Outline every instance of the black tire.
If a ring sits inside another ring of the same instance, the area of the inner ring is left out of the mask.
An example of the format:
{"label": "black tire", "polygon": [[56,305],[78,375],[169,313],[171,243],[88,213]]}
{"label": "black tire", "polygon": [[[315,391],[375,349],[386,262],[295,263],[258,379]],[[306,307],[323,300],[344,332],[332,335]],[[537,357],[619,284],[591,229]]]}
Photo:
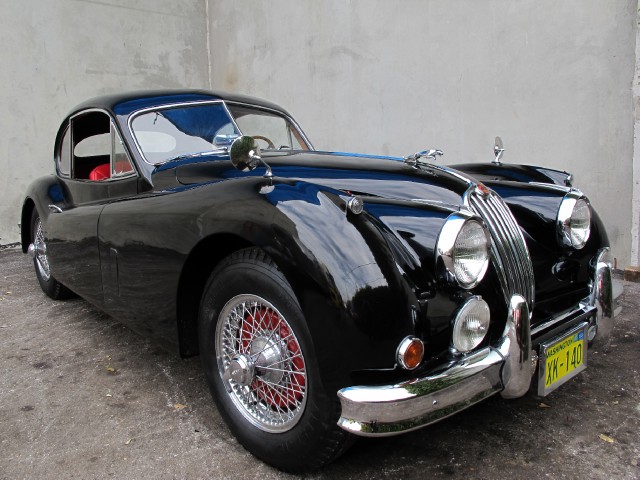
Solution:
{"label": "black tire", "polygon": [[54,278],[51,274],[48,262],[48,256],[46,252],[46,244],[43,227],[37,210],[34,208],[31,219],[31,242],[40,247],[33,260],[35,272],[39,283],[44,293],[51,298],[57,300],[61,300],[69,298],[73,296],[72,292]]}
{"label": "black tire", "polygon": [[[225,259],[213,272],[205,288],[199,314],[199,334],[200,354],[209,386],[220,413],[239,442],[256,457],[283,471],[299,473],[319,468],[334,460],[350,446],[354,437],[337,426],[340,408],[336,393],[324,391],[310,336],[302,311],[290,286],[273,261],[261,249],[253,248],[236,252]],[[246,369],[237,368],[243,358],[256,364]],[[229,375],[239,375],[228,381],[223,379],[224,370]],[[239,359],[234,363],[228,362],[234,358]],[[270,371],[268,365],[276,365]]]}

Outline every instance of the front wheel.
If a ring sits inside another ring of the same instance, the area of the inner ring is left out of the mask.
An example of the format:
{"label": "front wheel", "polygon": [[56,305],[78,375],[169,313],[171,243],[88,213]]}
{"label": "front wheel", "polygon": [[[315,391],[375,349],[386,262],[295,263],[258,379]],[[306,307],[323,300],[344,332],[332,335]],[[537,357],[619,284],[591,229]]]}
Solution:
{"label": "front wheel", "polygon": [[209,385],[221,414],[240,443],[254,455],[279,469],[292,472],[301,472],[318,468],[337,458],[351,444],[351,436],[336,425],[339,414],[339,404],[336,393],[323,391],[313,346],[301,309],[289,284],[271,259],[262,251],[254,248],[236,252],[223,261],[213,273],[205,289],[199,316],[200,353]]}

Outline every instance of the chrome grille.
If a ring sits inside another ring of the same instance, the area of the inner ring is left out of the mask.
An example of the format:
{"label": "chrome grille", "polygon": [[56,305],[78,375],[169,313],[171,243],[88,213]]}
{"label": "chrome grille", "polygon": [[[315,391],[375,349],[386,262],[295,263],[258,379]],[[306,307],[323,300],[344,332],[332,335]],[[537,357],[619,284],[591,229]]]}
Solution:
{"label": "chrome grille", "polygon": [[468,207],[476,214],[483,218],[488,227],[492,238],[491,251],[492,259],[507,303],[514,294],[519,294],[526,300],[531,311],[533,309],[535,290],[535,286],[532,263],[525,241],[519,226],[506,204],[495,192],[491,191],[486,195],[479,193],[474,186],[466,196]]}

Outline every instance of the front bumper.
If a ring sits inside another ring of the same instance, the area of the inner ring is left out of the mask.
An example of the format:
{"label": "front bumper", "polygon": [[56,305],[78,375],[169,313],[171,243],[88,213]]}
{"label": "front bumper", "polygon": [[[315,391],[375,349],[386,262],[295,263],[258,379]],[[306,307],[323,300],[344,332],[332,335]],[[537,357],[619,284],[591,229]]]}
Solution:
{"label": "front bumper", "polygon": [[[508,317],[503,335],[495,345],[466,356],[458,361],[433,369],[428,375],[397,384],[378,386],[353,386],[337,391],[343,409],[337,425],[352,433],[363,436],[385,436],[398,434],[431,424],[460,411],[498,392],[505,398],[516,398],[524,395],[529,390],[536,368],[537,356],[532,346],[529,311],[525,300],[520,295],[514,295],[510,304]],[[609,249],[603,249],[596,259],[597,266],[592,285],[590,296],[573,311],[562,313],[561,324],[566,327],[584,321],[589,321],[597,327],[599,341],[606,341],[612,329],[614,317],[611,272],[611,266],[604,260]]]}

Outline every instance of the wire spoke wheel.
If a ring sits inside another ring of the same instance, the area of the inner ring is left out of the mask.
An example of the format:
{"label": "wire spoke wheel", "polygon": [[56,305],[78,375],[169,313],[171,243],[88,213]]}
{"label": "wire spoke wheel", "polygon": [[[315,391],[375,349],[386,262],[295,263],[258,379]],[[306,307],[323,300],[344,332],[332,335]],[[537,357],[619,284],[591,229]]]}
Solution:
{"label": "wire spoke wheel", "polygon": [[242,294],[231,298],[223,307],[218,318],[215,337],[218,370],[223,380],[227,393],[239,411],[251,424],[266,432],[279,433],[289,430],[297,424],[304,410],[307,397],[307,374],[304,356],[297,338],[291,326],[280,312],[268,301],[256,295]]}
{"label": "wire spoke wheel", "polygon": [[198,321],[198,341],[205,374],[220,414],[241,444],[254,455],[279,469],[299,473],[312,470],[328,463],[345,451],[353,437],[337,425],[341,408],[335,390],[326,390],[321,380],[321,372],[306,318],[290,284],[272,259],[262,250],[254,247],[237,251],[224,258],[213,271],[203,292]]}
{"label": "wire spoke wheel", "polygon": [[47,253],[47,250],[42,223],[38,217],[36,222],[34,244],[36,253],[35,258],[36,265],[42,278],[47,282],[51,277]]}

